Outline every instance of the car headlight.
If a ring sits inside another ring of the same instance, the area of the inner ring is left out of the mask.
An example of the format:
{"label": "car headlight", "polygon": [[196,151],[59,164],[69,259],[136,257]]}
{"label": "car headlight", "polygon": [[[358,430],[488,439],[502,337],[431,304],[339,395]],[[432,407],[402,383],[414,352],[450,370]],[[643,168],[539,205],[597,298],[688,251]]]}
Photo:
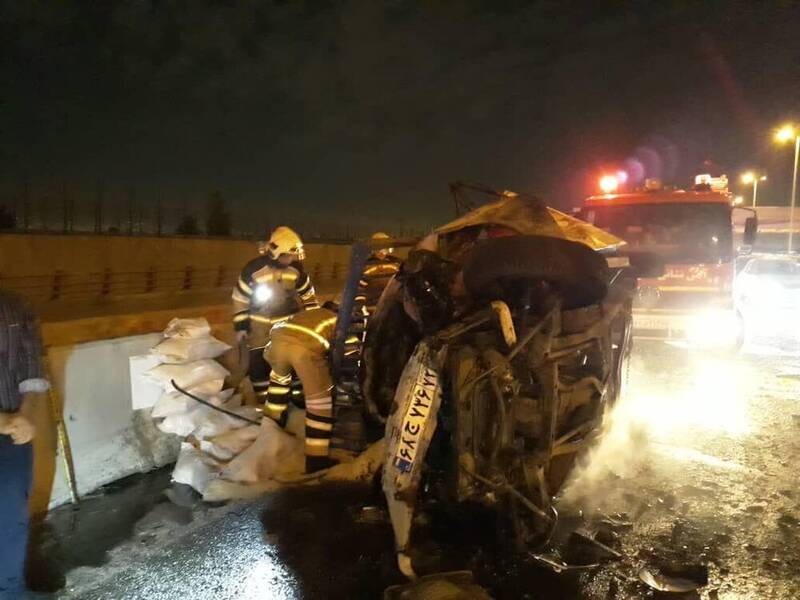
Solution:
{"label": "car headlight", "polygon": [[720,309],[703,311],[692,317],[689,322],[686,334],[692,344],[704,347],[723,347],[733,344],[736,340],[739,333],[740,324],[733,311]]}
{"label": "car headlight", "polygon": [[776,305],[782,303],[786,297],[786,292],[783,286],[775,281],[761,280],[750,285],[746,291],[746,295],[751,298],[756,304]]}

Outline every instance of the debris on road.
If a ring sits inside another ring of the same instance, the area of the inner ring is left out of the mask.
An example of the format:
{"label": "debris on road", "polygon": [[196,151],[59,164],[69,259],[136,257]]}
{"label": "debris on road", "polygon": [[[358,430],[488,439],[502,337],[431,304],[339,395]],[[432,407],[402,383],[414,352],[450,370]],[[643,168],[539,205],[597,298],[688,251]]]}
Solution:
{"label": "debris on road", "polygon": [[481,587],[474,583],[472,573],[468,571],[455,571],[457,572],[442,573],[425,576],[411,583],[389,587],[384,594],[384,600],[491,600],[491,596]]}
{"label": "debris on road", "polygon": [[654,569],[642,568],[638,574],[640,580],[652,589],[662,592],[679,593],[685,593],[698,590],[708,584],[708,568],[702,565],[687,567],[683,573],[668,573]]}

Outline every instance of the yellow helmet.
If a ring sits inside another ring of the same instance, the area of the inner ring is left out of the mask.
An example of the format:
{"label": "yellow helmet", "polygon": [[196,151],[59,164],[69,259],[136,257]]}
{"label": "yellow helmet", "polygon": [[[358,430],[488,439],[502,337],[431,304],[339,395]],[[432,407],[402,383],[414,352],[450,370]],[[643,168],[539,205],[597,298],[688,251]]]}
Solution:
{"label": "yellow helmet", "polygon": [[269,239],[267,252],[270,257],[275,259],[284,254],[295,255],[297,260],[305,260],[305,254],[302,241],[299,235],[289,227],[284,226],[280,226],[273,231]]}
{"label": "yellow helmet", "polygon": [[[374,251],[375,255],[382,259],[386,257],[386,255],[390,254],[395,250],[391,247],[387,247],[383,248],[376,248]],[[371,236],[371,240],[376,241],[387,240],[391,239],[389,235],[383,232],[376,232]]]}

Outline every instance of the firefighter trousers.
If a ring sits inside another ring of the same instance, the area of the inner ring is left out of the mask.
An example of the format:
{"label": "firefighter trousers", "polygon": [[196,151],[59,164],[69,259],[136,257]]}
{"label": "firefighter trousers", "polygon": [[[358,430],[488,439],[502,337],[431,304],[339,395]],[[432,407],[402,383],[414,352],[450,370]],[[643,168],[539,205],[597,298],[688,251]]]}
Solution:
{"label": "firefighter trousers", "polygon": [[[271,368],[265,357],[265,348],[263,347],[249,349],[248,374],[254,390],[257,399],[260,404],[264,404],[267,402]],[[302,406],[304,401],[302,384],[298,378],[293,374],[291,385],[290,396],[295,405]]]}
{"label": "firefighter trousers", "polygon": [[328,365],[326,350],[317,344],[304,344],[288,336],[274,336],[265,351],[265,358],[271,367],[266,407],[266,414],[283,425],[291,394],[292,370],[296,373],[302,384],[305,397],[306,416],[305,421],[305,452],[307,459],[328,457],[333,426],[332,381]]}

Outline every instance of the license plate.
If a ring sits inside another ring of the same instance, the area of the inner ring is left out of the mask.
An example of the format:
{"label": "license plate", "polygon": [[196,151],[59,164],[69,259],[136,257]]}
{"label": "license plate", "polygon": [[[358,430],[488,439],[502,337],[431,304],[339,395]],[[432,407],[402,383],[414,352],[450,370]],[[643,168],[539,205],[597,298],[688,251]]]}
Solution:
{"label": "license plate", "polygon": [[397,451],[393,461],[394,466],[402,473],[409,473],[413,467],[420,440],[424,432],[433,401],[439,386],[437,372],[425,368],[421,370],[412,389],[412,398],[405,413],[399,434],[400,438]]}
{"label": "license plate", "polygon": [[679,328],[680,323],[678,320],[663,316],[641,315],[633,314],[633,325],[634,329],[661,330],[675,329]]}

